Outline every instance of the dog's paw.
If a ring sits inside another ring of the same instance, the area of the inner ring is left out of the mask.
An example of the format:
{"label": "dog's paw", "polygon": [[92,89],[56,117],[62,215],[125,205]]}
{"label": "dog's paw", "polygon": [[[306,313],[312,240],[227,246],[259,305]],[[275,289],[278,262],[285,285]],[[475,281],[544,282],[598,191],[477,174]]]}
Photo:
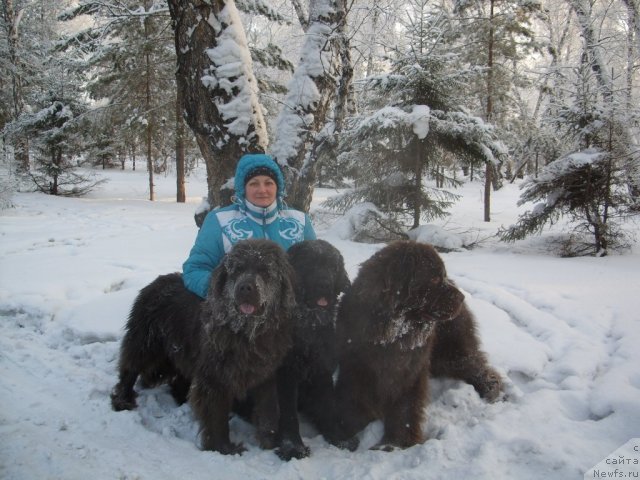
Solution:
{"label": "dog's paw", "polygon": [[261,449],[268,450],[272,450],[278,446],[277,434],[273,431],[269,431],[267,432],[258,432],[257,436],[259,445]]}
{"label": "dog's paw", "polygon": [[381,442],[371,447],[370,450],[374,450],[387,452],[391,452],[395,450],[399,447],[386,443]]}
{"label": "dog's paw", "polygon": [[122,395],[120,392],[114,391],[110,396],[113,410],[116,411],[132,410],[137,407],[135,391],[132,395]]}
{"label": "dog's paw", "polygon": [[293,458],[300,459],[308,457],[310,454],[310,449],[303,443],[296,443],[289,441],[283,441],[281,445],[276,449],[276,453],[281,460],[288,461]]}
{"label": "dog's paw", "polygon": [[359,446],[359,439],[355,436],[345,440],[332,440],[331,443],[335,446],[341,449],[348,450],[354,452]]}
{"label": "dog's paw", "polygon": [[242,443],[237,443],[239,444],[231,442],[221,445],[218,448],[212,449],[222,454],[227,455],[240,455],[247,450]]}
{"label": "dog's paw", "polygon": [[474,382],[474,386],[480,396],[488,402],[491,403],[495,402],[502,395],[503,386],[501,377],[497,372],[492,369],[488,369],[481,378]]}

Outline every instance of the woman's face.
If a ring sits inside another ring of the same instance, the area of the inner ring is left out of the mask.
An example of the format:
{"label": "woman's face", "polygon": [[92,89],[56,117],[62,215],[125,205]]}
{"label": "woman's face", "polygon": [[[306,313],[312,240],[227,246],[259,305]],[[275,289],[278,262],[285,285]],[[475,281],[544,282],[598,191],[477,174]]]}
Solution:
{"label": "woman's face", "polygon": [[264,175],[259,175],[250,179],[248,183],[245,186],[245,191],[246,199],[253,204],[259,207],[268,207],[275,201],[277,193],[277,184],[271,177]]}

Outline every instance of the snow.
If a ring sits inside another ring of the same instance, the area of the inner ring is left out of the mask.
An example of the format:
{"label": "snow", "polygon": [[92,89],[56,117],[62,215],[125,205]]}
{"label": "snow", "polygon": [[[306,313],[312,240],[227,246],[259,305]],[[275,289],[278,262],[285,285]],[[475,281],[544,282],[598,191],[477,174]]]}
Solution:
{"label": "snow", "polygon": [[327,232],[330,236],[334,236],[343,240],[347,240],[353,238],[357,231],[359,231],[366,222],[370,216],[380,217],[385,215],[371,202],[364,202],[354,206],[346,211],[342,217],[336,220]]}
{"label": "snow", "polygon": [[[198,449],[198,427],[188,405],[176,407],[166,387],[140,391],[138,410],[114,413],[108,394],[115,383],[119,343],[129,308],[139,289],[159,275],[180,270],[197,233],[192,214],[207,191],[204,171],[188,179],[188,203],[175,204],[175,178],[156,175],[156,202],[148,202],[146,173],[127,171],[98,172],[111,180],[83,199],[59,198],[33,193],[18,193],[11,199],[14,206],[0,213],[0,479],[141,479],[210,478],[438,479],[447,478],[582,479],[584,473],[631,439],[640,436],[640,330],[639,326],[640,248],[636,245],[623,255],[565,259],[552,255],[547,240],[561,234],[557,231],[513,244],[501,244],[492,236],[500,225],[512,223],[517,215],[518,184],[508,185],[492,194],[492,222],[482,222],[481,183],[466,183],[449,219],[436,226],[450,232],[477,231],[477,248],[442,254],[449,275],[463,291],[478,321],[481,340],[492,364],[506,377],[506,399],[486,405],[469,385],[449,379],[433,381],[425,426],[429,441],[401,452],[368,451],[380,438],[383,426],[375,421],[361,433],[361,447],[354,453],[331,447],[304,421],[301,432],[312,453],[309,458],[283,463],[273,452],[258,449],[252,426],[234,417],[231,422],[232,440],[243,441],[249,450],[241,456],[226,456]],[[338,220],[321,210],[320,201],[336,192],[319,188],[315,194],[312,212],[319,235],[342,251],[350,277],[381,245],[358,244],[342,239],[332,227]]]}
{"label": "snow", "polygon": [[214,101],[221,115],[225,120],[228,131],[234,135],[240,137],[247,136],[251,126],[256,130],[250,135],[257,135],[258,140],[266,138],[265,127],[262,111],[258,101],[257,82],[253,74],[252,61],[246,37],[239,14],[233,2],[227,2],[217,18],[212,13],[207,21],[217,33],[222,28],[222,32],[218,37],[218,44],[213,48],[207,49],[206,53],[213,64],[210,72],[201,77],[202,84],[211,89],[219,88],[225,91],[228,98],[218,97]]}
{"label": "snow", "polygon": [[607,157],[606,152],[596,149],[586,149],[582,151],[572,153],[551,163],[544,168],[535,182],[540,183],[550,182],[562,175],[566,175],[577,169],[600,162]]}
{"label": "snow", "polygon": [[429,131],[430,108],[425,105],[414,105],[411,114],[409,115],[409,119],[412,124],[412,128],[417,137],[422,140],[428,135]]}
{"label": "snow", "polygon": [[453,250],[462,248],[465,244],[465,240],[463,236],[447,230],[441,226],[428,224],[429,225],[422,225],[407,232],[410,239],[418,242],[431,244],[435,246],[445,249]]}
{"label": "snow", "polygon": [[313,8],[309,16],[311,24],[305,33],[300,55],[300,60],[287,87],[287,93],[282,110],[277,119],[275,131],[279,133],[271,148],[271,152],[279,164],[283,166],[291,164],[298,153],[304,134],[315,119],[314,112],[318,105],[321,95],[316,82],[323,75],[328,75],[331,67],[331,56],[328,50],[327,45],[333,32],[333,27],[327,23],[324,17],[330,15],[333,11],[329,1],[313,2]]}

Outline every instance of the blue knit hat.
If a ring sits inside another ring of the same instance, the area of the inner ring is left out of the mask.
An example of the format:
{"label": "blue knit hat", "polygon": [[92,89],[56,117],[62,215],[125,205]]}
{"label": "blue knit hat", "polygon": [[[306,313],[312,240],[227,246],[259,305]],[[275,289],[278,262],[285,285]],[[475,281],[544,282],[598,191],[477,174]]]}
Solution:
{"label": "blue knit hat", "polygon": [[283,175],[279,167],[270,155],[264,154],[245,154],[240,159],[237,165],[234,182],[235,193],[238,200],[244,203],[245,197],[245,184],[248,179],[247,176],[255,170],[262,168],[267,168],[274,174],[277,187],[277,198],[280,205],[285,195],[285,183]]}

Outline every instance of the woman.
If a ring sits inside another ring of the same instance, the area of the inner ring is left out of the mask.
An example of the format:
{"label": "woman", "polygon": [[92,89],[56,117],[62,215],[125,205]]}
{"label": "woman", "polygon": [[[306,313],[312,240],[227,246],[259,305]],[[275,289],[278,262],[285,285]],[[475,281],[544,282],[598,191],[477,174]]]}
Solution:
{"label": "woman", "polygon": [[283,200],[285,189],[284,179],[279,167],[269,155],[261,154],[246,154],[240,160],[237,166],[234,183],[235,193],[235,203],[229,206],[212,210],[206,217],[200,229],[189,257],[183,265],[183,278],[186,288],[203,298],[206,297],[212,272],[225,254],[236,243],[247,238],[266,238],[278,243],[286,250],[293,244],[316,237],[311,221],[305,213],[285,207]]}

